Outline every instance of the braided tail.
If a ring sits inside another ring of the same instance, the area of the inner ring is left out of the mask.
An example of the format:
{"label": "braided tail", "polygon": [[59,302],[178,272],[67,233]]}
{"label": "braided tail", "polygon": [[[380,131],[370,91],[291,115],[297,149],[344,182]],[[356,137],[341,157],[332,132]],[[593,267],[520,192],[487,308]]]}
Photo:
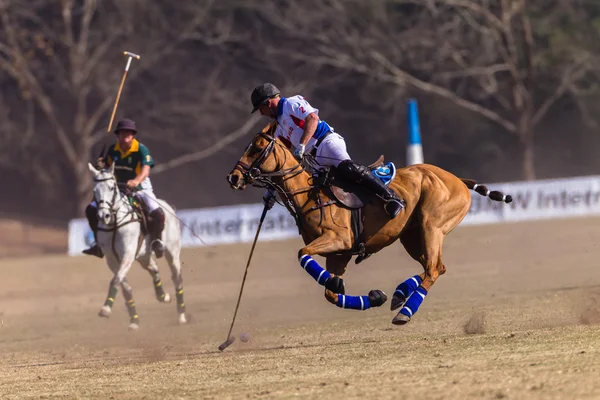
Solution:
{"label": "braided tail", "polygon": [[483,185],[477,184],[475,180],[469,179],[460,179],[469,189],[474,191],[483,196],[486,196],[495,201],[503,202],[507,203],[511,203],[513,199],[511,195],[506,195],[499,191],[490,191],[487,187]]}

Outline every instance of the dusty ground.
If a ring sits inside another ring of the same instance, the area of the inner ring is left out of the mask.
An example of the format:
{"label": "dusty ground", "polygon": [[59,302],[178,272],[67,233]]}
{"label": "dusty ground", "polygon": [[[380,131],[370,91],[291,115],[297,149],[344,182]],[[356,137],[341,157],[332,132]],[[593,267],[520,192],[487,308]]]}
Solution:
{"label": "dusty ground", "polygon": [[[529,399],[600,398],[600,247],[600,219],[585,219],[480,227],[458,228],[445,243],[445,263],[449,270],[432,289],[416,317],[405,327],[392,327],[389,305],[364,312],[337,309],[325,301],[322,290],[297,264],[295,257],[300,241],[258,243],[234,333],[247,332],[252,339],[247,343],[236,342],[222,354],[217,349],[228,331],[250,245],[192,249],[184,253],[186,303],[193,322],[186,326],[176,326],[175,304],[166,305],[155,302],[149,276],[138,267],[129,275],[143,326],[138,332],[127,332],[128,317],[120,293],[110,320],[95,316],[105,297],[110,275],[102,260],[58,256],[0,261],[4,287],[0,295],[0,399],[42,398],[121,399],[238,398],[350,398],[405,399],[524,398]],[[391,294],[398,283],[421,270],[396,244],[358,266],[352,265],[345,279],[349,294],[365,294],[376,287]],[[174,292],[163,260],[160,265],[167,288]]]}
{"label": "dusty ground", "polygon": [[53,224],[39,225],[13,219],[0,217],[0,259],[5,258],[9,258],[39,256],[50,253],[57,254],[65,254],[67,251],[67,245],[68,237],[67,224],[62,225],[53,221]]}

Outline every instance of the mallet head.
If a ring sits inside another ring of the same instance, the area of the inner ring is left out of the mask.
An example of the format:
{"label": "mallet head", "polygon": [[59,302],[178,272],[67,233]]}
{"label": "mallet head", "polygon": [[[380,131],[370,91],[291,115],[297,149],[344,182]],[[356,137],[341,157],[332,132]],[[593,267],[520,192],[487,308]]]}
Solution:
{"label": "mallet head", "polygon": [[235,336],[231,335],[233,336],[229,336],[227,340],[218,347],[219,350],[222,351],[231,345],[235,340]]}
{"label": "mallet head", "polygon": [[125,51],[124,50],[124,55],[134,58],[138,59],[138,60],[140,59],[140,55],[130,52],[126,51]]}

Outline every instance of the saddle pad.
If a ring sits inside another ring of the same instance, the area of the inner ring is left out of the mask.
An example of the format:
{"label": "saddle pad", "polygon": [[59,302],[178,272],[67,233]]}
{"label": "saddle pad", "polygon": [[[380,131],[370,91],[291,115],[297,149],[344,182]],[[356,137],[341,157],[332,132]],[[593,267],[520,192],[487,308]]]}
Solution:
{"label": "saddle pad", "polygon": [[389,162],[386,164],[378,167],[372,170],[373,175],[379,179],[387,186],[394,179],[396,172],[396,168],[393,162]]}

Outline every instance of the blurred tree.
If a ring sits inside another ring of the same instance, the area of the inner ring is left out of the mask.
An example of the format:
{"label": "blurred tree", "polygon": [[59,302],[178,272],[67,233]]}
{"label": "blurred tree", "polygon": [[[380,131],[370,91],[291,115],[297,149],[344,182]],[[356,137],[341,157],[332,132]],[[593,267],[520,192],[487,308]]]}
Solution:
{"label": "blurred tree", "polygon": [[[12,166],[29,179],[29,184],[39,186],[38,195],[49,199],[64,198],[65,181],[70,182],[72,207],[81,212],[89,200],[92,181],[86,166],[95,145],[107,139],[106,128],[126,59],[121,52],[126,50],[141,54],[141,60],[132,63],[116,117],[128,115],[138,120],[141,130],[154,131],[150,126],[164,128],[157,139],[168,142],[175,148],[180,141],[182,151],[188,152],[195,147],[212,145],[227,137],[227,129],[233,129],[232,122],[210,117],[209,113],[226,107],[233,113],[240,109],[237,93],[231,90],[221,90],[231,81],[220,51],[210,51],[239,40],[231,34],[228,20],[211,18],[213,1],[182,0],[175,3],[165,0],[149,2],[132,0],[107,1],[87,0],[45,0],[17,1],[6,0],[0,3],[0,68],[4,84],[2,141],[10,146],[4,148],[3,163]],[[184,47],[191,44],[204,51],[202,64],[189,64],[195,61],[194,53]],[[205,134],[199,135],[194,131],[177,129],[183,125],[203,127]],[[249,123],[235,131],[252,128],[253,124]],[[210,79],[196,79],[199,75]],[[18,90],[6,90],[7,86]]]}
{"label": "blurred tree", "polygon": [[[383,0],[372,2],[356,0],[307,1],[301,3],[286,1],[265,4],[260,10],[262,17],[278,30],[274,35],[286,42],[287,46],[272,46],[268,49],[271,56],[321,68],[331,68],[342,71],[353,71],[402,89],[409,87],[444,98],[501,126],[517,141],[520,151],[522,177],[528,180],[535,179],[534,144],[536,128],[558,101],[566,98],[576,102],[597,80],[597,56],[592,50],[598,39],[597,24],[588,24],[589,13],[584,3],[559,0],[542,0],[534,2],[523,0]],[[577,102],[585,114],[585,102]],[[382,96],[372,100],[383,103]]]}

